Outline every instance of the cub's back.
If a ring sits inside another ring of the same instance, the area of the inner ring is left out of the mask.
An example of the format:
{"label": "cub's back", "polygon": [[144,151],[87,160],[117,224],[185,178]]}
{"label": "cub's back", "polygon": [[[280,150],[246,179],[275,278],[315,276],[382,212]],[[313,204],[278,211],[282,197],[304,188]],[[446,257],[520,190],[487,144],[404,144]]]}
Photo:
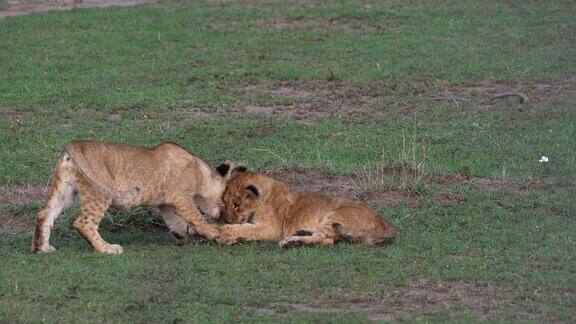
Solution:
{"label": "cub's back", "polygon": [[72,142],[67,149],[73,160],[83,169],[89,169],[95,172],[106,172],[114,178],[118,180],[138,179],[139,180],[154,176],[154,173],[159,171],[162,161],[163,160],[150,149],[122,144],[88,141],[83,142]]}

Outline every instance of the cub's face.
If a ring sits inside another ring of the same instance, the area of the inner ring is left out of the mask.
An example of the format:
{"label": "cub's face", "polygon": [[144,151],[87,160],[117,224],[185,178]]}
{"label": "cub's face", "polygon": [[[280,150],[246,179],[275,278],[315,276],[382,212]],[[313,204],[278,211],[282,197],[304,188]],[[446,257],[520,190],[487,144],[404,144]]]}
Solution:
{"label": "cub's face", "polygon": [[194,197],[194,201],[197,207],[201,213],[212,220],[216,220],[220,218],[222,213],[221,206],[222,205],[221,200],[211,199],[198,196]]}
{"label": "cub's face", "polygon": [[228,182],[233,174],[246,171],[246,167],[242,164],[238,165],[234,165],[230,162],[227,161],[215,168],[212,172],[209,185],[201,197],[195,197],[195,203],[202,213],[212,219],[220,219],[224,205],[222,201],[222,196],[226,189]]}
{"label": "cub's face", "polygon": [[242,223],[249,222],[256,212],[261,202],[259,198],[260,193],[253,181],[253,175],[250,171],[234,178],[228,182],[228,186],[224,194],[223,198],[226,221],[230,223]]}

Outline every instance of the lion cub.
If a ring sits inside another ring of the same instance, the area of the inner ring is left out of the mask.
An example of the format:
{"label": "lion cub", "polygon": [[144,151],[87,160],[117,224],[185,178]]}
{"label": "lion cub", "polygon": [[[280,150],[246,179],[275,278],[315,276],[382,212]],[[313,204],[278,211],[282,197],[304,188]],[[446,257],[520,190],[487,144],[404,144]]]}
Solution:
{"label": "lion cub", "polygon": [[301,194],[293,190],[286,184],[261,173],[247,172],[233,172],[232,178],[229,182],[223,197],[225,205],[225,217],[229,223],[242,223],[224,226],[217,241],[222,244],[234,244],[241,238],[251,241],[261,241],[280,240],[280,246],[286,248],[312,245],[316,244],[330,246],[340,239],[344,239],[374,245],[392,241],[396,234],[393,226],[378,216],[377,212],[364,203],[348,199],[311,194]]}
{"label": "lion cub", "polygon": [[97,252],[119,254],[124,251],[120,245],[107,243],[98,233],[98,226],[107,209],[111,206],[127,209],[142,205],[159,206],[160,212],[171,231],[179,241],[185,240],[188,233],[187,225],[190,224],[193,230],[209,239],[217,238],[218,231],[214,225],[207,223],[195,205],[195,198],[203,203],[203,210],[209,217],[216,218],[220,217],[220,201],[230,175],[234,169],[228,162],[214,169],[205,162],[174,143],[164,143],[150,149],[125,145],[90,141],[77,141],[69,144],[56,165],[47,202],[37,215],[36,224],[32,247],[32,252],[48,252],[56,250],[48,243],[54,221],[63,210],[71,204],[75,196],[79,195],[81,203],[81,213],[73,225]]}

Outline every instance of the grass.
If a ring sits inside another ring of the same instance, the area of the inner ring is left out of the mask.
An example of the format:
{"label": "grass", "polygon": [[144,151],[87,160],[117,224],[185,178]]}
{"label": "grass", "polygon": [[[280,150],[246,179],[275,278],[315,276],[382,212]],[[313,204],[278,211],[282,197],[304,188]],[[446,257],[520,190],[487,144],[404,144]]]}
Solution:
{"label": "grass", "polygon": [[374,163],[369,162],[365,167],[358,172],[358,178],[356,186],[363,190],[368,192],[375,191],[387,191],[397,189],[405,192],[410,195],[420,195],[425,190],[432,176],[428,171],[426,167],[427,160],[426,151],[426,146],[418,143],[415,135],[408,138],[403,135],[401,149],[398,157],[394,159],[386,156],[389,152],[384,151],[380,152],[381,161]]}
{"label": "grass", "polygon": [[[276,169],[294,166],[339,175],[353,175],[387,166],[401,166],[400,178],[377,178],[365,182],[366,190],[404,188],[419,194],[419,207],[375,205],[401,234],[395,243],[378,249],[343,243],[334,247],[280,251],[275,243],[242,244],[232,247],[203,244],[178,247],[157,229],[159,218],[145,209],[130,214],[112,213],[104,220],[101,233],[108,241],[124,245],[125,253],[121,258],[94,254],[70,226],[78,208],[64,214],[54,230],[53,244],[60,250],[52,255],[30,255],[32,221],[41,204],[0,204],[0,321],[279,321],[426,320],[574,321],[576,276],[574,259],[576,152],[575,67],[576,7],[571,1],[540,2],[456,1],[371,2],[331,1],[318,4],[209,1],[169,1],[144,6],[52,12],[0,19],[0,184],[45,183],[62,148],[72,139],[95,139],[150,146],[162,141],[176,141],[215,164],[227,159],[243,161],[254,169]],[[486,93],[471,101],[431,100],[443,90],[458,94],[473,86],[515,85],[531,97],[524,105],[512,99],[483,103]],[[451,177],[457,174],[512,183],[497,190],[485,190],[473,185],[439,186],[426,181],[433,173]],[[238,108],[257,106],[280,110],[301,109],[284,115],[237,113]],[[458,196],[460,203],[440,203],[435,197],[440,193]],[[6,215],[16,215],[20,231],[4,223]],[[544,154],[551,159],[546,165],[536,162]],[[552,91],[537,90],[548,84]],[[317,118],[302,117],[309,111]]]}

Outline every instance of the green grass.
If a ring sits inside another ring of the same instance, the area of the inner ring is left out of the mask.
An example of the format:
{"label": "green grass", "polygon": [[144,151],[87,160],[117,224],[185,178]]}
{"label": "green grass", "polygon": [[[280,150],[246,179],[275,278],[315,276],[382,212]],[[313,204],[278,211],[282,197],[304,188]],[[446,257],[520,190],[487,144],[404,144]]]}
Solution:
{"label": "green grass", "polygon": [[[47,256],[28,253],[33,219],[41,204],[0,204],[0,214],[15,213],[31,229],[22,233],[0,228],[0,321],[268,321],[365,321],[370,319],[574,321],[576,270],[574,260],[576,152],[576,95],[573,78],[576,74],[576,5],[569,1],[542,2],[454,1],[366,2],[330,1],[319,4],[285,3],[247,4],[222,1],[176,2],[142,6],[43,13],[0,19],[0,184],[46,183],[61,149],[72,139],[95,139],[150,146],[162,141],[176,141],[215,164],[227,159],[245,162],[255,170],[296,166],[336,174],[358,174],[367,167],[425,160],[425,174],[462,174],[511,182],[516,187],[535,182],[546,184],[518,190],[485,191],[469,184],[448,188],[418,182],[421,206],[412,209],[402,204],[379,210],[401,233],[394,244],[375,248],[343,243],[334,247],[280,251],[275,243],[243,244],[229,248],[210,244],[176,247],[169,238],[149,229],[158,218],[145,212],[145,224],[139,227],[134,215],[118,214],[106,218],[101,233],[109,241],[122,244],[126,253],[119,257],[95,255],[70,226],[78,209],[68,211],[54,229],[53,240],[58,252]],[[285,107],[297,104],[311,110],[335,106],[335,96],[348,108],[380,111],[385,117],[323,115],[316,119],[299,120],[297,115],[240,115],[228,112],[242,106]],[[518,85],[533,99],[524,105],[508,99],[485,103],[472,95],[472,101],[436,101],[429,98],[448,89],[456,94],[467,86],[498,84]],[[306,95],[279,96],[274,92],[279,86],[302,87]],[[462,197],[459,204],[440,204],[434,197],[439,191]],[[551,84],[557,92],[538,92],[538,84]],[[542,154],[551,157],[548,164],[537,163]],[[407,142],[421,150],[411,156]],[[117,217],[131,219],[119,225]]]}

